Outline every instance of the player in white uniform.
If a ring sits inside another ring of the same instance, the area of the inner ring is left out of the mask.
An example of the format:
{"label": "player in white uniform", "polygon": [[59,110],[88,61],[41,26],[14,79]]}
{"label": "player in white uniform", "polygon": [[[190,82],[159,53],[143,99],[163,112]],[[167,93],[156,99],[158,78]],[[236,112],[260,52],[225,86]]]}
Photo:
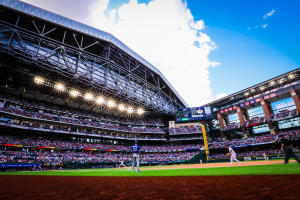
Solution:
{"label": "player in white uniform", "polygon": [[119,168],[124,167],[126,167],[126,165],[125,165],[123,160],[120,160]]}
{"label": "player in white uniform", "polygon": [[231,145],[228,149],[230,154],[231,154],[230,161],[231,161],[230,165],[232,165],[233,161],[233,160],[239,163],[240,166],[241,164],[242,163],[238,160],[237,160],[235,151],[231,148]]}
{"label": "player in white uniform", "polygon": [[268,157],[265,152],[263,152],[263,156],[265,160],[268,160]]}

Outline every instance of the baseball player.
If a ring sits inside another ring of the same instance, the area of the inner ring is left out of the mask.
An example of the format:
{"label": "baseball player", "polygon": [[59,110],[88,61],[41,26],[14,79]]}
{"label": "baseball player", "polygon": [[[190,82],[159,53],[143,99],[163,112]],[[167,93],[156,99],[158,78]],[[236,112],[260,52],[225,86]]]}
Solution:
{"label": "baseball player", "polygon": [[119,168],[124,167],[126,167],[126,165],[125,165],[123,160],[120,160]]}
{"label": "baseball player", "polygon": [[268,157],[265,152],[263,152],[263,156],[265,160],[268,160]]}
{"label": "baseball player", "polygon": [[230,159],[231,163],[230,164],[232,167],[233,160],[234,160],[239,163],[240,166],[241,164],[242,163],[238,160],[237,160],[235,151],[233,150],[231,146],[229,146],[228,151],[229,149]]}
{"label": "baseball player", "polygon": [[137,172],[140,172],[139,167],[139,160],[141,151],[139,150],[141,149],[139,145],[138,146],[138,141],[136,140],[134,145],[131,148],[132,154],[133,152],[132,163],[132,172],[136,171],[134,169],[136,164],[137,170]]}

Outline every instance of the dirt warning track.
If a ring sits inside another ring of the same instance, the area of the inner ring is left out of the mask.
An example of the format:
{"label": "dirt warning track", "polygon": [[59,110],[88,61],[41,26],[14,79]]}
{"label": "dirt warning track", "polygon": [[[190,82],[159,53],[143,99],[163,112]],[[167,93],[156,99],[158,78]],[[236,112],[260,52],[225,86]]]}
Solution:
{"label": "dirt warning track", "polygon": [[[296,199],[300,199],[300,175],[281,175],[221,176],[190,176],[168,177],[115,177],[83,176],[48,176],[12,175],[0,175],[0,199],[45,199],[49,200],[56,199],[80,199],[84,200],[93,199],[117,199],[121,200],[140,199],[184,199],[188,200],[195,199],[231,199]],[[209,164],[202,164],[166,166],[143,168],[143,170],[150,169],[167,169],[190,168],[225,167],[230,167],[228,163],[211,163]],[[243,162],[242,166],[260,165],[282,163],[282,159],[273,161],[263,161]],[[239,166],[235,162],[233,166]]]}
{"label": "dirt warning track", "polygon": [[257,176],[207,176],[185,177],[93,177],[61,176],[21,176],[0,176],[1,183],[0,190],[0,199],[58,199],[127,199],[135,199],[232,199],[300,199],[300,193],[299,189],[300,183],[300,175]]}

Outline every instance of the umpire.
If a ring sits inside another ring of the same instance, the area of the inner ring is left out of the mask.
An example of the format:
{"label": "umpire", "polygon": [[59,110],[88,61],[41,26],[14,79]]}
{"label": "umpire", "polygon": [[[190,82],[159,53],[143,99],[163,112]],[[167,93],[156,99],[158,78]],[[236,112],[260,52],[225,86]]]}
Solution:
{"label": "umpire", "polygon": [[284,163],[287,164],[289,163],[289,160],[290,156],[293,156],[298,163],[300,163],[300,161],[298,157],[297,157],[293,151],[292,140],[290,139],[285,139],[283,135],[280,135],[279,137],[281,144],[281,151],[284,152]]}

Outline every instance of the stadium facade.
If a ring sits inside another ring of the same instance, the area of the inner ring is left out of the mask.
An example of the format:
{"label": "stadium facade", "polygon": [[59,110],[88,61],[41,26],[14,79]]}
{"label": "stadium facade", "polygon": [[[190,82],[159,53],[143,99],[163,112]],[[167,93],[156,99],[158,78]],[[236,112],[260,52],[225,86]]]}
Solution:
{"label": "stadium facade", "polygon": [[300,81],[300,68],[294,70],[268,80],[230,95],[210,103],[208,105],[212,107],[214,112],[218,119],[213,121],[214,127],[221,133],[221,137],[226,141],[226,136],[235,137],[237,134],[246,138],[252,135],[269,132],[274,134],[283,130],[299,127],[300,99],[299,101]]}

